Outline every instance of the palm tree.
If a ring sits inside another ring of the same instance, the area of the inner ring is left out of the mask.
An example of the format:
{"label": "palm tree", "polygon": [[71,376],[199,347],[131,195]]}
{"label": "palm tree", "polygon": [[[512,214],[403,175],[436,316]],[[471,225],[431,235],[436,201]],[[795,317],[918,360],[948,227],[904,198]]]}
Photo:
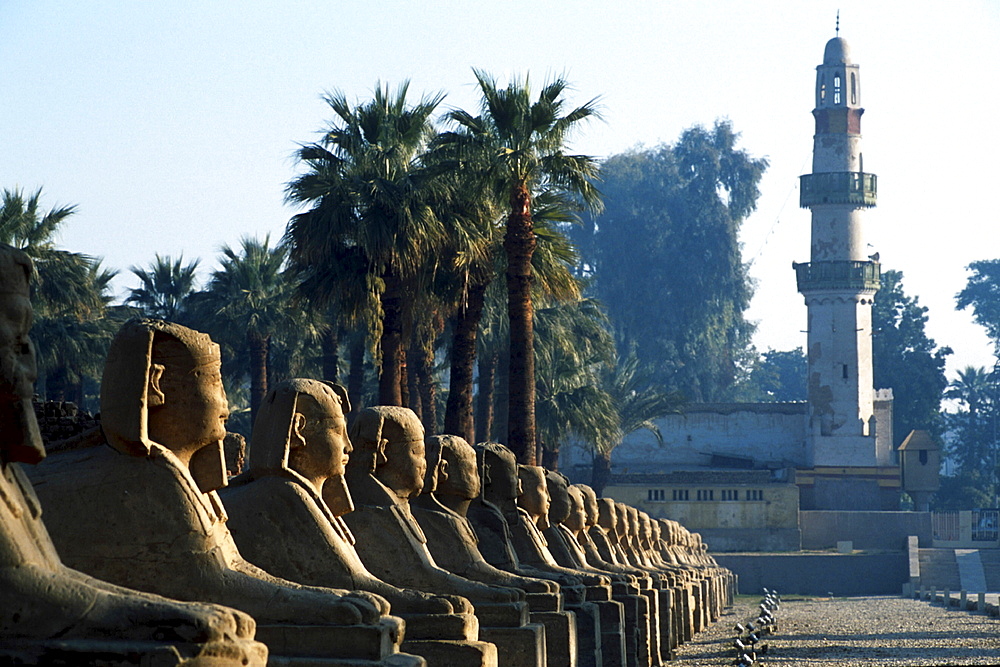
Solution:
{"label": "palm tree", "polygon": [[958,377],[950,383],[944,394],[944,398],[956,401],[963,407],[959,412],[948,415],[951,428],[957,436],[951,445],[951,452],[958,460],[960,468],[965,472],[987,468],[993,465],[992,449],[996,446],[994,442],[995,432],[991,426],[997,417],[996,410],[997,377],[982,367],[968,366],[958,372]]}
{"label": "palm tree", "polygon": [[614,340],[609,330],[607,319],[594,300],[585,299],[538,309],[536,313],[535,355],[539,363],[536,375],[536,409],[538,438],[543,466],[553,470],[557,469],[560,447],[568,437],[575,436],[587,442],[601,442],[613,437],[618,424],[616,407],[601,384],[602,368],[612,363],[615,355]]}
{"label": "palm tree", "polygon": [[208,329],[219,343],[228,343],[232,348],[245,350],[249,357],[251,425],[255,419],[258,408],[267,392],[269,380],[269,361],[272,338],[278,333],[296,327],[296,310],[290,307],[293,285],[282,272],[288,251],[282,246],[271,248],[268,235],[262,241],[248,237],[242,238],[238,252],[227,245],[222,247],[221,268],[213,273],[205,290],[191,295],[190,300],[193,316],[200,315],[206,319]]}
{"label": "palm tree", "polygon": [[[338,301],[349,311],[366,313],[381,356],[379,399],[385,405],[402,405],[401,379],[406,338],[404,330],[405,309],[412,296],[413,280],[423,260],[434,257],[436,246],[447,233],[433,207],[436,194],[434,174],[423,168],[422,155],[433,132],[430,117],[443,98],[441,94],[425,97],[412,107],[407,102],[408,83],[402,83],[394,94],[378,84],[373,101],[352,106],[339,91],[324,96],[336,118],[319,142],[301,147],[297,154],[308,170],[286,186],[286,198],[290,203],[311,205],[311,209],[290,219],[285,234],[293,266],[299,271],[312,272],[319,283],[325,273],[337,273],[336,258],[351,254],[364,271],[350,278],[357,287]],[[371,310],[372,297],[377,298],[378,310]]]}
{"label": "palm tree", "polygon": [[112,332],[104,320],[110,300],[110,282],[116,272],[101,268],[99,259],[55,247],[54,237],[61,225],[76,212],[76,205],[55,207],[43,214],[40,204],[42,189],[27,196],[21,189],[4,189],[0,206],[0,241],[23,250],[33,261],[35,275],[32,286],[32,302],[34,313],[32,336],[37,344],[39,373],[46,394],[50,399],[72,400],[82,404],[84,397],[84,380],[98,375]]}
{"label": "palm tree", "polygon": [[658,442],[662,444],[662,435],[654,420],[680,411],[684,403],[684,397],[678,392],[664,392],[648,372],[644,371],[634,350],[605,372],[602,385],[616,407],[618,423],[612,437],[593,442],[594,450],[592,485],[599,496],[610,479],[612,453],[630,433],[640,430],[647,430],[655,436]]}
{"label": "palm tree", "polygon": [[532,259],[536,244],[532,214],[532,198],[546,189],[573,192],[594,208],[598,205],[598,194],[591,181],[597,174],[597,163],[592,157],[564,153],[569,134],[582,120],[598,116],[594,100],[563,114],[567,104],[562,96],[568,85],[564,79],[557,78],[543,87],[537,99],[533,101],[528,80],[515,80],[502,89],[491,76],[479,70],[474,70],[482,96],[480,115],[474,116],[462,110],[451,111],[447,117],[456,125],[457,131],[442,134],[438,144],[456,146],[470,168],[482,169],[493,196],[506,203],[507,212],[503,246],[507,257],[506,275],[510,329],[509,445],[522,463],[535,463],[534,368],[533,344]]}
{"label": "palm tree", "polygon": [[130,270],[139,278],[141,285],[131,290],[124,303],[134,305],[140,309],[148,316],[171,321],[178,321],[181,315],[185,299],[195,290],[196,270],[199,263],[197,259],[183,266],[183,254],[175,262],[168,256],[162,257],[156,253],[154,262],[146,269],[133,266]]}

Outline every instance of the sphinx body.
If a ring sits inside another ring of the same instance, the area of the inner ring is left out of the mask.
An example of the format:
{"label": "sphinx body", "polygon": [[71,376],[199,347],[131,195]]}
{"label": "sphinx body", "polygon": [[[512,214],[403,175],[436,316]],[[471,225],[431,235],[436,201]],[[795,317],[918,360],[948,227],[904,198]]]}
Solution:
{"label": "sphinx body", "polygon": [[406,640],[402,648],[444,665],[496,665],[496,647],[478,640],[478,623],[467,600],[456,596],[432,594],[396,587],[377,578],[367,570],[356,551],[353,533],[330,506],[348,510],[354,505],[343,479],[345,462],[352,451],[344,415],[350,408],[344,388],[311,379],[294,379],[281,383],[267,394],[255,424],[247,470],[219,493],[229,514],[228,524],[244,557],[271,573],[302,584],[369,591],[390,601],[394,612],[406,619]]}
{"label": "sphinx body", "polygon": [[436,562],[446,570],[470,579],[490,584],[515,587],[525,591],[532,621],[543,624],[546,629],[547,664],[552,667],[576,664],[576,623],[574,614],[563,609],[563,598],[556,581],[524,576],[495,567],[486,561],[478,547],[479,539],[467,517],[469,507],[481,494],[481,485],[474,448],[461,437],[452,435],[426,437],[425,442],[427,469],[422,493],[411,502],[412,511],[427,538],[427,545]]}
{"label": "sphinx body", "polygon": [[578,539],[587,523],[582,494],[578,489],[571,489],[567,479],[558,472],[545,471],[546,489],[550,499],[548,518],[549,526],[544,532],[552,553],[560,564],[612,577],[613,601],[621,603],[625,614],[624,631],[628,661],[640,664],[658,665],[662,662],[660,648],[660,612],[657,595],[652,591],[639,589],[639,579],[631,574],[603,570],[589,563],[585,552]]}
{"label": "sphinx body", "polygon": [[42,508],[21,465],[38,463],[45,454],[31,402],[35,372],[34,350],[28,336],[32,316],[28,292],[31,263],[23,253],[7,246],[0,246],[0,661],[16,664],[87,663],[100,659],[107,665],[123,665],[154,661],[167,666],[198,659],[212,660],[219,665],[263,665],[267,655],[266,647],[253,641],[255,622],[246,614],[214,605],[183,603],[119,587],[93,578],[64,565],[42,520]]}
{"label": "sphinx body", "polygon": [[[274,576],[243,559],[226,525],[226,513],[216,490],[226,484],[222,446],[228,409],[221,382],[219,350],[206,335],[160,320],[134,320],[125,324],[112,343],[101,386],[102,426],[109,445],[51,456],[37,471],[36,486],[46,512],[53,516],[53,537],[68,562],[85,571],[116,583],[185,600],[206,600],[230,605],[250,614],[258,621],[258,637],[278,656],[302,656],[333,665],[348,659],[376,662],[390,658],[405,662],[406,655],[395,656],[402,638],[403,621],[386,615],[390,605],[381,597],[368,593],[304,586]],[[423,661],[412,656],[412,665]]]}
{"label": "sphinx body", "polygon": [[471,599],[480,622],[480,631],[482,639],[496,644],[508,661],[521,660],[518,664],[540,664],[544,659],[544,629],[529,622],[525,594],[521,589],[484,583],[456,575],[440,567],[429,550],[427,537],[413,515],[409,500],[421,494],[427,469],[423,428],[419,420],[410,409],[392,406],[377,406],[360,411],[351,427],[350,435],[355,451],[348,462],[346,480],[357,507],[343,518],[357,538],[357,548],[363,562],[378,577],[397,585],[440,594],[460,595]]}

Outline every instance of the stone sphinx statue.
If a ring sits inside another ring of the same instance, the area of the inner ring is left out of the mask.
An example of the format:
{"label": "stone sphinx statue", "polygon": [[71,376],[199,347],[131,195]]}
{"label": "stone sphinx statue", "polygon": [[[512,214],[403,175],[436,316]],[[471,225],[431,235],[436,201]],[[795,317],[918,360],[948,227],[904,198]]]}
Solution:
{"label": "stone sphinx statue", "polygon": [[345,414],[351,410],[346,391],[342,386],[309,379],[292,379],[271,389],[260,407],[249,450],[247,471],[234,479],[220,493],[229,516],[228,525],[244,558],[274,574],[301,584],[368,591],[388,599],[394,612],[406,620],[406,638],[403,649],[436,662],[458,665],[495,665],[497,651],[493,645],[478,641],[478,622],[467,599],[449,595],[438,595],[396,587],[373,576],[364,565],[354,546],[355,538],[340,515],[354,508],[344,477],[345,466],[353,447],[348,438]]}
{"label": "stone sphinx statue", "polygon": [[497,568],[486,561],[478,547],[479,539],[467,517],[470,505],[480,497],[481,487],[475,450],[460,436],[442,435],[425,438],[427,468],[422,494],[411,501],[411,509],[427,538],[427,545],[438,565],[451,572],[479,582],[520,588],[526,592],[531,621],[545,624],[548,661],[550,667],[575,664],[576,648],[575,616],[570,612],[563,611],[563,600],[557,583],[549,580],[523,576]]}
{"label": "stone sphinx statue", "polygon": [[480,638],[496,644],[509,664],[539,664],[544,660],[544,630],[529,622],[524,590],[487,584],[454,574],[439,566],[429,550],[427,537],[411,512],[410,500],[419,496],[423,486],[427,468],[423,427],[414,413],[405,407],[377,406],[360,410],[351,426],[350,435],[354,450],[347,467],[346,479],[357,508],[343,518],[356,536],[356,548],[366,567],[379,578],[396,585],[439,594],[464,596],[471,600],[480,623]]}
{"label": "stone sphinx statue", "polygon": [[36,374],[34,349],[28,337],[32,316],[28,281],[33,268],[27,256],[12,247],[0,244],[0,663],[25,665],[40,664],[87,664],[126,665],[139,664],[177,665],[199,659],[219,665],[263,665],[267,655],[266,646],[252,641],[256,623],[242,612],[213,605],[178,602],[105,583],[64,565],[43,523],[41,506],[20,465],[38,463],[45,455],[32,404],[33,384]]}
{"label": "stone sphinx statue", "polygon": [[219,349],[207,335],[161,320],[133,320],[125,324],[111,344],[101,386],[102,425],[108,445],[52,455],[37,471],[36,484],[44,509],[52,518],[52,537],[68,563],[88,573],[119,584],[180,599],[223,603],[249,613],[258,621],[257,636],[275,656],[312,659],[317,664],[338,664],[345,660],[420,664],[422,659],[397,653],[403,630],[402,620],[386,615],[390,607],[383,597],[368,593],[304,586],[276,577],[244,560],[226,526],[226,513],[216,490],[226,484],[222,445],[229,410],[221,381]]}

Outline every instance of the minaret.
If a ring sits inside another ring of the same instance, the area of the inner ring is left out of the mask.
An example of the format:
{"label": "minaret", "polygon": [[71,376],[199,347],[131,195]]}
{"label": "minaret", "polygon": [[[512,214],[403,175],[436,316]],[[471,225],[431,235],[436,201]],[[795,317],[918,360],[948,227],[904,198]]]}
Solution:
{"label": "minaret", "polygon": [[864,172],[861,148],[861,92],[859,66],[851,62],[849,47],[839,35],[826,44],[823,61],[817,68],[812,174],[800,176],[800,205],[811,210],[811,262],[794,265],[799,292],[804,296],[808,311],[808,391],[810,432],[807,443],[807,465],[818,468],[824,466],[861,467],[887,464],[876,451],[872,357],[872,302],[879,285],[880,273],[877,255],[869,256],[863,232],[864,211],[876,205],[876,175]]}

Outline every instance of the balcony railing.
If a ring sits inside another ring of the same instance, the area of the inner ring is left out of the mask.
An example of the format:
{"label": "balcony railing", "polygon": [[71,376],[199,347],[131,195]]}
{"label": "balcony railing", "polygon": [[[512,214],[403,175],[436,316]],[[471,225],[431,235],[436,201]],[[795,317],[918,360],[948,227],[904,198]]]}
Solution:
{"label": "balcony railing", "polygon": [[796,273],[798,291],[804,294],[810,292],[830,290],[850,290],[876,292],[880,285],[880,264],[872,261],[822,261],[809,263],[792,263]]}
{"label": "balcony railing", "polygon": [[876,205],[877,191],[877,175],[860,172],[826,172],[800,176],[800,206],[804,208],[820,204],[851,204],[859,206],[872,207]]}

